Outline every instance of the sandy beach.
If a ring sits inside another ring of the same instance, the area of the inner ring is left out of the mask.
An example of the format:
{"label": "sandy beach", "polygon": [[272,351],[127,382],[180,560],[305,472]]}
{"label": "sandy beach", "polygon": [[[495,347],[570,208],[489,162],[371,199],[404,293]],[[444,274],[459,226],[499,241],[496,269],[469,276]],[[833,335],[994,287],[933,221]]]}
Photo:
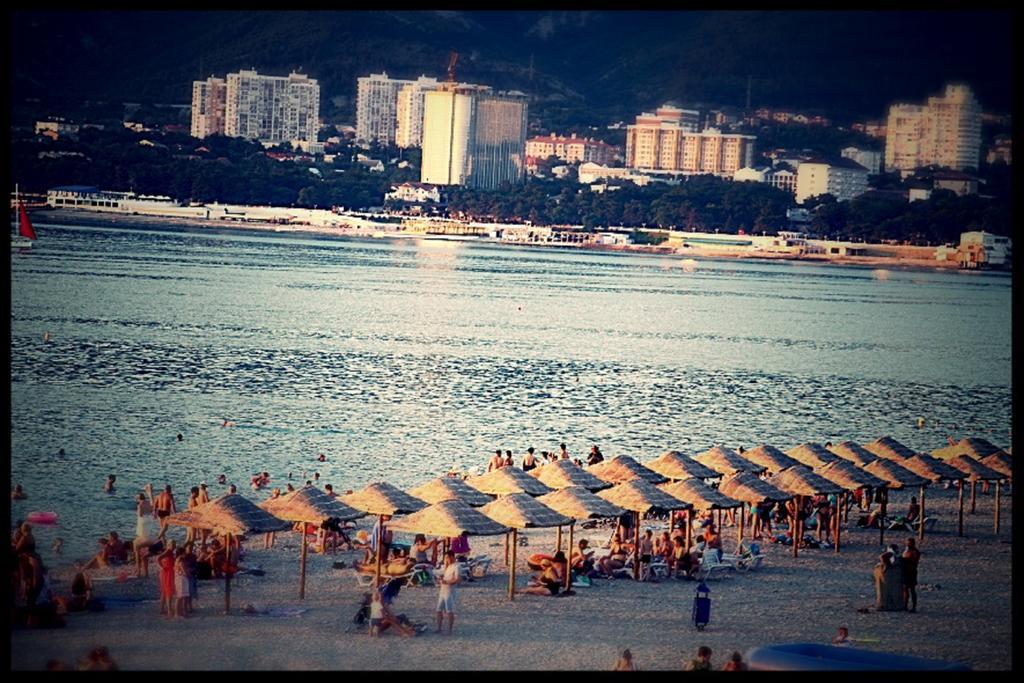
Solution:
{"label": "sandy beach", "polygon": [[[191,619],[170,621],[158,615],[158,578],[154,567],[148,579],[95,582],[98,597],[142,600],[112,603],[104,613],[71,613],[63,630],[15,630],[10,638],[13,670],[41,670],[51,658],[73,664],[96,645],[106,645],[121,669],[248,670],[427,669],[610,670],[622,648],[630,648],[641,669],[679,669],[701,644],[712,647],[715,668],[720,668],[731,651],[784,642],[827,642],[843,624],[863,648],[961,662],[981,671],[1011,668],[1011,496],[1002,496],[1002,530],[997,538],[993,528],[994,494],[978,494],[977,514],[966,514],[966,538],[956,537],[956,491],[932,486],[927,495],[927,514],[940,519],[937,530],[922,542],[918,613],[875,613],[871,571],[879,553],[877,530],[844,530],[841,554],[825,549],[803,549],[795,560],[790,547],[762,543],[767,560],[755,573],[728,572],[711,580],[712,616],[706,631],[698,632],[690,622],[694,582],[635,583],[630,579],[598,580],[563,600],[524,594],[509,603],[501,537],[472,537],[473,553],[486,552],[494,559],[488,577],[459,587],[455,633],[451,637],[431,632],[437,588],[403,587],[395,611],[431,625],[430,633],[400,641],[391,633],[374,640],[352,622],[361,594],[350,569],[333,569],[334,561],[355,559],[354,553],[310,555],[306,600],[298,600],[298,543],[293,534],[279,534],[275,549],[262,550],[262,538],[249,540],[243,566],[262,566],[266,575],[244,577],[232,583],[232,615],[223,616],[223,582],[199,582],[199,609]],[[527,530],[529,545],[520,549],[518,588],[526,587],[526,555],[553,547],[555,530]],[[241,609],[249,603],[269,608],[302,608],[306,611],[294,617],[246,616]],[[67,592],[71,568],[68,564],[53,568],[56,592]],[[892,492],[890,509],[902,514],[915,491]],[[599,547],[609,536],[604,528],[576,533]],[[908,533],[887,532],[886,542],[903,544]],[[724,528],[725,548],[735,543],[735,527]]]}

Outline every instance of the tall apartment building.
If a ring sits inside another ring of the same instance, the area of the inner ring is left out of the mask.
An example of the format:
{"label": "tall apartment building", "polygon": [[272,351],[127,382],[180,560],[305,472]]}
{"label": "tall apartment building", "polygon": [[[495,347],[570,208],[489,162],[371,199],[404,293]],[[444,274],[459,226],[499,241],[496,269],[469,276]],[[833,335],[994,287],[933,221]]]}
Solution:
{"label": "tall apartment building", "polygon": [[839,158],[831,160],[814,159],[800,163],[797,170],[796,191],[795,201],[802,204],[807,198],[824,194],[832,194],[838,201],[848,201],[868,191],[867,177],[868,170],[850,159]]}
{"label": "tall apartment building", "polygon": [[936,165],[956,170],[977,169],[980,157],[982,111],[969,86],[951,84],[946,86],[943,96],[929,97],[927,105],[899,104],[891,105],[887,124],[885,163],[887,169],[906,171],[925,166]]}
{"label": "tall apartment building", "polygon": [[424,104],[425,95],[428,91],[437,89],[441,84],[436,79],[422,76],[415,81],[407,82],[398,91],[396,101],[395,143],[402,148],[418,147],[422,146],[422,139]]}
{"label": "tall apartment building", "polygon": [[574,133],[569,136],[558,136],[553,133],[548,136],[536,136],[526,141],[526,156],[544,160],[552,155],[569,163],[579,163],[592,162],[602,165],[609,163],[614,159],[615,153],[614,147],[602,141],[586,137],[579,137]]}
{"label": "tall apartment building", "polygon": [[703,174],[708,173],[731,178],[737,170],[752,165],[755,136],[736,134],[724,134],[717,128],[708,128],[701,132],[692,131],[690,124],[675,116],[675,112],[663,106],[655,114],[645,113],[639,115],[633,125],[627,126],[626,145],[626,166],[632,168],[673,171],[685,174]]}
{"label": "tall apartment building", "polygon": [[516,183],[523,179],[525,170],[525,138],[527,127],[527,103],[525,95],[516,92],[492,93],[488,87],[457,85],[426,93],[424,103],[423,144],[421,182],[440,185],[461,185],[481,189],[497,189],[502,182]]}
{"label": "tall apartment building", "polygon": [[203,138],[216,133],[224,134],[225,128],[225,121],[226,83],[224,79],[211,76],[205,81],[194,81],[193,86],[191,120],[191,136],[198,138]]}

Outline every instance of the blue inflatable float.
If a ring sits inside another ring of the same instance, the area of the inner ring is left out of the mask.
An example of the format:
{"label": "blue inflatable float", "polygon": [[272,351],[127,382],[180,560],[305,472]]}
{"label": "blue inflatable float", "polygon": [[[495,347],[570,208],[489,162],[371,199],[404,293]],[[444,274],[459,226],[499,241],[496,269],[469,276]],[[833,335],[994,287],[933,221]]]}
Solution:
{"label": "blue inflatable float", "polygon": [[796,643],[772,645],[751,649],[746,656],[750,670],[773,671],[861,671],[876,670],[969,671],[970,667],[958,663],[847,647],[841,647],[811,643]]}

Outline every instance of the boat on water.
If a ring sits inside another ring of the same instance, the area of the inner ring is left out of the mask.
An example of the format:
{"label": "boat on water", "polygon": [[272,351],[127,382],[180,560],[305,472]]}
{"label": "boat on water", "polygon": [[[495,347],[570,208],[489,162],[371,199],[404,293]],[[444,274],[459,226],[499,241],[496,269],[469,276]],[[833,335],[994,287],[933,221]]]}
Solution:
{"label": "boat on water", "polygon": [[15,201],[18,211],[17,219],[18,225],[18,235],[11,235],[11,248],[24,249],[31,248],[34,242],[38,239],[27,213],[24,201],[17,200],[17,189]]}

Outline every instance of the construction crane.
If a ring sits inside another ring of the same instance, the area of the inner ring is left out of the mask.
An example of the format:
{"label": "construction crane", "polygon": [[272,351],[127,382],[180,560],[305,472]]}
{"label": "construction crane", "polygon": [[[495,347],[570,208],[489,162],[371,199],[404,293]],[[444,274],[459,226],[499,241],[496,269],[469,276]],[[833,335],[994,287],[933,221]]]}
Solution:
{"label": "construction crane", "polygon": [[452,51],[449,57],[449,61],[447,69],[447,83],[453,84],[456,82],[455,71],[455,67],[458,60],[458,54],[456,51]]}

